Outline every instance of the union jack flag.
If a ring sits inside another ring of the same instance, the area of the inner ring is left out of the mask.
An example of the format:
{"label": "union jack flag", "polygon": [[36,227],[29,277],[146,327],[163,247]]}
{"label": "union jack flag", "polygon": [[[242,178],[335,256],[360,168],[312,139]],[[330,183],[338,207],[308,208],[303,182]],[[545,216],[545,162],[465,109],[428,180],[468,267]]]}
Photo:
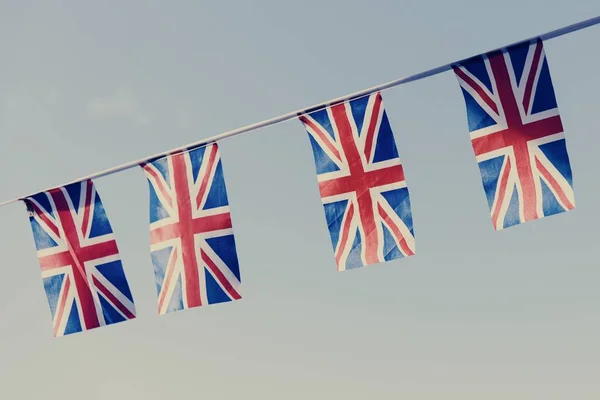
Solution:
{"label": "union jack flag", "polygon": [[466,102],[467,115],[472,144],[480,170],[494,226],[498,230],[529,221],[573,209],[575,205],[572,174],[561,121],[542,41],[540,39],[474,57],[453,67]]}
{"label": "union jack flag", "polygon": [[41,193],[25,199],[42,272],[44,286],[52,314],[55,337],[87,330],[135,318],[135,310],[134,303],[122,265],[113,232],[100,198],[92,181],[89,180]]}
{"label": "union jack flag", "polygon": [[380,92],[369,96],[330,106],[325,109],[300,114],[299,118],[306,128],[313,152],[320,192],[336,260],[338,271],[355,268],[413,255],[415,251],[415,244],[409,194],[391,127],[386,114]]}
{"label": "union jack flag", "polygon": [[150,194],[150,210],[151,254],[156,278],[159,314],[210,304],[240,299],[241,280],[220,153],[216,143],[190,151],[164,157],[141,165],[149,182]]}

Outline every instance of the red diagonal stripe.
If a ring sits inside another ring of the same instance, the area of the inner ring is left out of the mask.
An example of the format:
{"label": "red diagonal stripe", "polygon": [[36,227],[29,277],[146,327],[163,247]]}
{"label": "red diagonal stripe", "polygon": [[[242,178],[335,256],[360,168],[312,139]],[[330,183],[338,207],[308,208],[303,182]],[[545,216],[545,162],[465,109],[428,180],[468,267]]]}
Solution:
{"label": "red diagonal stripe", "polygon": [[[209,187],[209,181],[212,175],[212,172],[216,166],[215,160],[217,156],[218,148],[216,144],[211,144],[213,145],[208,146],[203,158],[203,164],[207,163],[203,174],[202,179],[198,193],[196,197],[196,207],[200,208],[202,205]],[[206,151],[209,151],[208,158],[207,158]]]}
{"label": "red diagonal stripe", "polygon": [[241,299],[241,296],[223,274],[216,265],[212,259],[208,256],[204,250],[201,250],[201,257],[207,267],[212,273],[215,278],[221,285],[226,291],[230,297],[236,300]]}
{"label": "red diagonal stripe", "polygon": [[307,126],[311,128],[316,135],[329,151],[333,154],[337,161],[341,161],[341,157],[339,151],[335,147],[332,142],[332,140],[328,133],[324,132],[320,127],[304,116],[300,116],[299,118],[302,123]]}
{"label": "red diagonal stripe", "polygon": [[534,100],[530,97],[532,96],[533,87],[535,79],[541,58],[543,47],[541,41],[538,41],[536,44],[534,55],[527,79],[524,93],[523,102],[525,113],[527,113],[529,109],[530,103]]}
{"label": "red diagonal stripe", "polygon": [[540,161],[536,156],[535,160],[537,169],[539,170],[542,175],[548,182],[552,188],[553,188],[560,200],[565,206],[569,211],[575,207],[568,198],[565,193],[561,186],[558,182],[550,172]]}
{"label": "red diagonal stripe", "polygon": [[382,98],[380,93],[375,94],[375,98],[369,123],[365,138],[365,145],[364,149],[366,157],[368,163],[371,159],[372,150],[374,140],[381,107],[382,107]]}
{"label": "red diagonal stripe", "polygon": [[151,164],[144,164],[143,168],[146,173],[151,177],[154,182],[153,186],[160,192],[162,196],[170,207],[172,208],[172,204],[173,200],[171,197],[170,191],[166,185],[166,183],[163,178],[161,174],[155,170],[155,167]]}
{"label": "red diagonal stripe", "polygon": [[30,204],[32,208],[35,213],[44,223],[56,236],[60,237],[59,230],[57,226],[47,217],[46,212],[39,208],[35,203],[31,202],[30,203]]}
{"label": "red diagonal stripe", "polygon": [[[86,196],[84,204],[83,216],[82,229],[82,234],[84,238],[87,232],[88,226],[90,222],[92,209],[92,198],[93,184],[91,180],[88,180],[86,184]],[[74,206],[76,209],[80,206],[74,204]]]}
{"label": "red diagonal stripe", "polygon": [[405,238],[397,225],[388,214],[382,206],[378,203],[378,210],[380,215],[388,226],[398,242],[400,246],[402,251],[406,256],[411,256],[415,254],[408,245],[406,238]]}
{"label": "red diagonal stripe", "polygon": [[480,86],[476,81],[471,78],[458,67],[453,67],[454,72],[469,86],[475,91],[478,95],[497,115],[499,114],[497,105],[494,101],[486,92],[483,87]]}
{"label": "red diagonal stripe", "polygon": [[95,285],[98,289],[117,309],[129,319],[134,319],[135,315],[123,304],[122,304],[120,300],[93,275],[93,281]]}

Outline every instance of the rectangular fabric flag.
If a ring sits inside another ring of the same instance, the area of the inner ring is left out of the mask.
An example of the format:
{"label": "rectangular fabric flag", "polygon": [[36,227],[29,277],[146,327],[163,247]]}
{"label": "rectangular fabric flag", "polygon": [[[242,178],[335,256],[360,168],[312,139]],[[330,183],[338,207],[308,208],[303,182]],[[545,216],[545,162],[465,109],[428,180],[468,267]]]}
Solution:
{"label": "rectangular fabric flag", "polygon": [[149,182],[150,200],[151,255],[156,278],[159,314],[210,304],[240,299],[241,280],[220,153],[216,143],[189,151],[164,157],[141,165]]}
{"label": "rectangular fabric flag", "polygon": [[572,174],[561,121],[548,65],[541,40],[535,40],[471,58],[453,67],[466,102],[467,115],[472,144],[479,167],[494,226],[497,230],[573,209],[575,205]]}
{"label": "rectangular fabric flag", "polygon": [[391,127],[386,114],[380,92],[368,96],[307,113],[301,114],[299,118],[306,128],[313,152],[320,192],[336,260],[338,271],[365,266],[412,255],[416,252],[409,194]]}
{"label": "rectangular fabric flag", "polygon": [[25,199],[42,272],[44,286],[52,314],[55,337],[83,331],[135,318],[134,301],[123,269],[114,235],[100,198],[92,181],[89,180],[40,193]]}

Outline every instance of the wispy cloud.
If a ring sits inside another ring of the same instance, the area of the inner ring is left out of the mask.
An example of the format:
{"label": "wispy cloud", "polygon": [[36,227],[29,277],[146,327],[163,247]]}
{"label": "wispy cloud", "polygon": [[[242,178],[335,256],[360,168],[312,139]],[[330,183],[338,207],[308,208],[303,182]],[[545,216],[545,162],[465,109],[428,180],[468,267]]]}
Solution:
{"label": "wispy cloud", "polygon": [[109,95],[104,97],[99,97],[91,100],[88,106],[88,110],[92,116],[99,119],[120,118],[129,118],[133,119],[135,123],[143,125],[151,122],[151,117],[142,107],[138,99],[133,92],[130,87],[122,86]]}

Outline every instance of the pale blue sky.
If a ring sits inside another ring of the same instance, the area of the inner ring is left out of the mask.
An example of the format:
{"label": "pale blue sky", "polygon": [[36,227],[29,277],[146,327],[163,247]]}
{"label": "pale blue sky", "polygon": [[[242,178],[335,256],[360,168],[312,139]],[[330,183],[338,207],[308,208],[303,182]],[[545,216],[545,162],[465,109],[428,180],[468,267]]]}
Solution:
{"label": "pale blue sky", "polygon": [[[242,301],[158,316],[153,272],[149,254],[147,182],[138,168],[96,181],[116,235],[138,313],[137,320],[54,340],[50,316],[24,205],[14,204],[0,209],[0,243],[4,277],[0,292],[0,397],[7,399],[132,399],[199,398],[224,399],[509,399],[599,399],[600,392],[600,270],[597,259],[598,201],[598,123],[600,79],[599,26],[545,43],[574,172],[576,210],[500,232],[494,232],[468,135],[463,98],[451,72],[384,92],[384,100],[405,169],[413,206],[417,256],[337,274],[319,197],[310,145],[300,122],[292,121],[220,143],[242,271]],[[10,1],[0,1],[0,201],[71,180],[79,176],[481,52],[600,14],[598,0],[316,1]]]}

